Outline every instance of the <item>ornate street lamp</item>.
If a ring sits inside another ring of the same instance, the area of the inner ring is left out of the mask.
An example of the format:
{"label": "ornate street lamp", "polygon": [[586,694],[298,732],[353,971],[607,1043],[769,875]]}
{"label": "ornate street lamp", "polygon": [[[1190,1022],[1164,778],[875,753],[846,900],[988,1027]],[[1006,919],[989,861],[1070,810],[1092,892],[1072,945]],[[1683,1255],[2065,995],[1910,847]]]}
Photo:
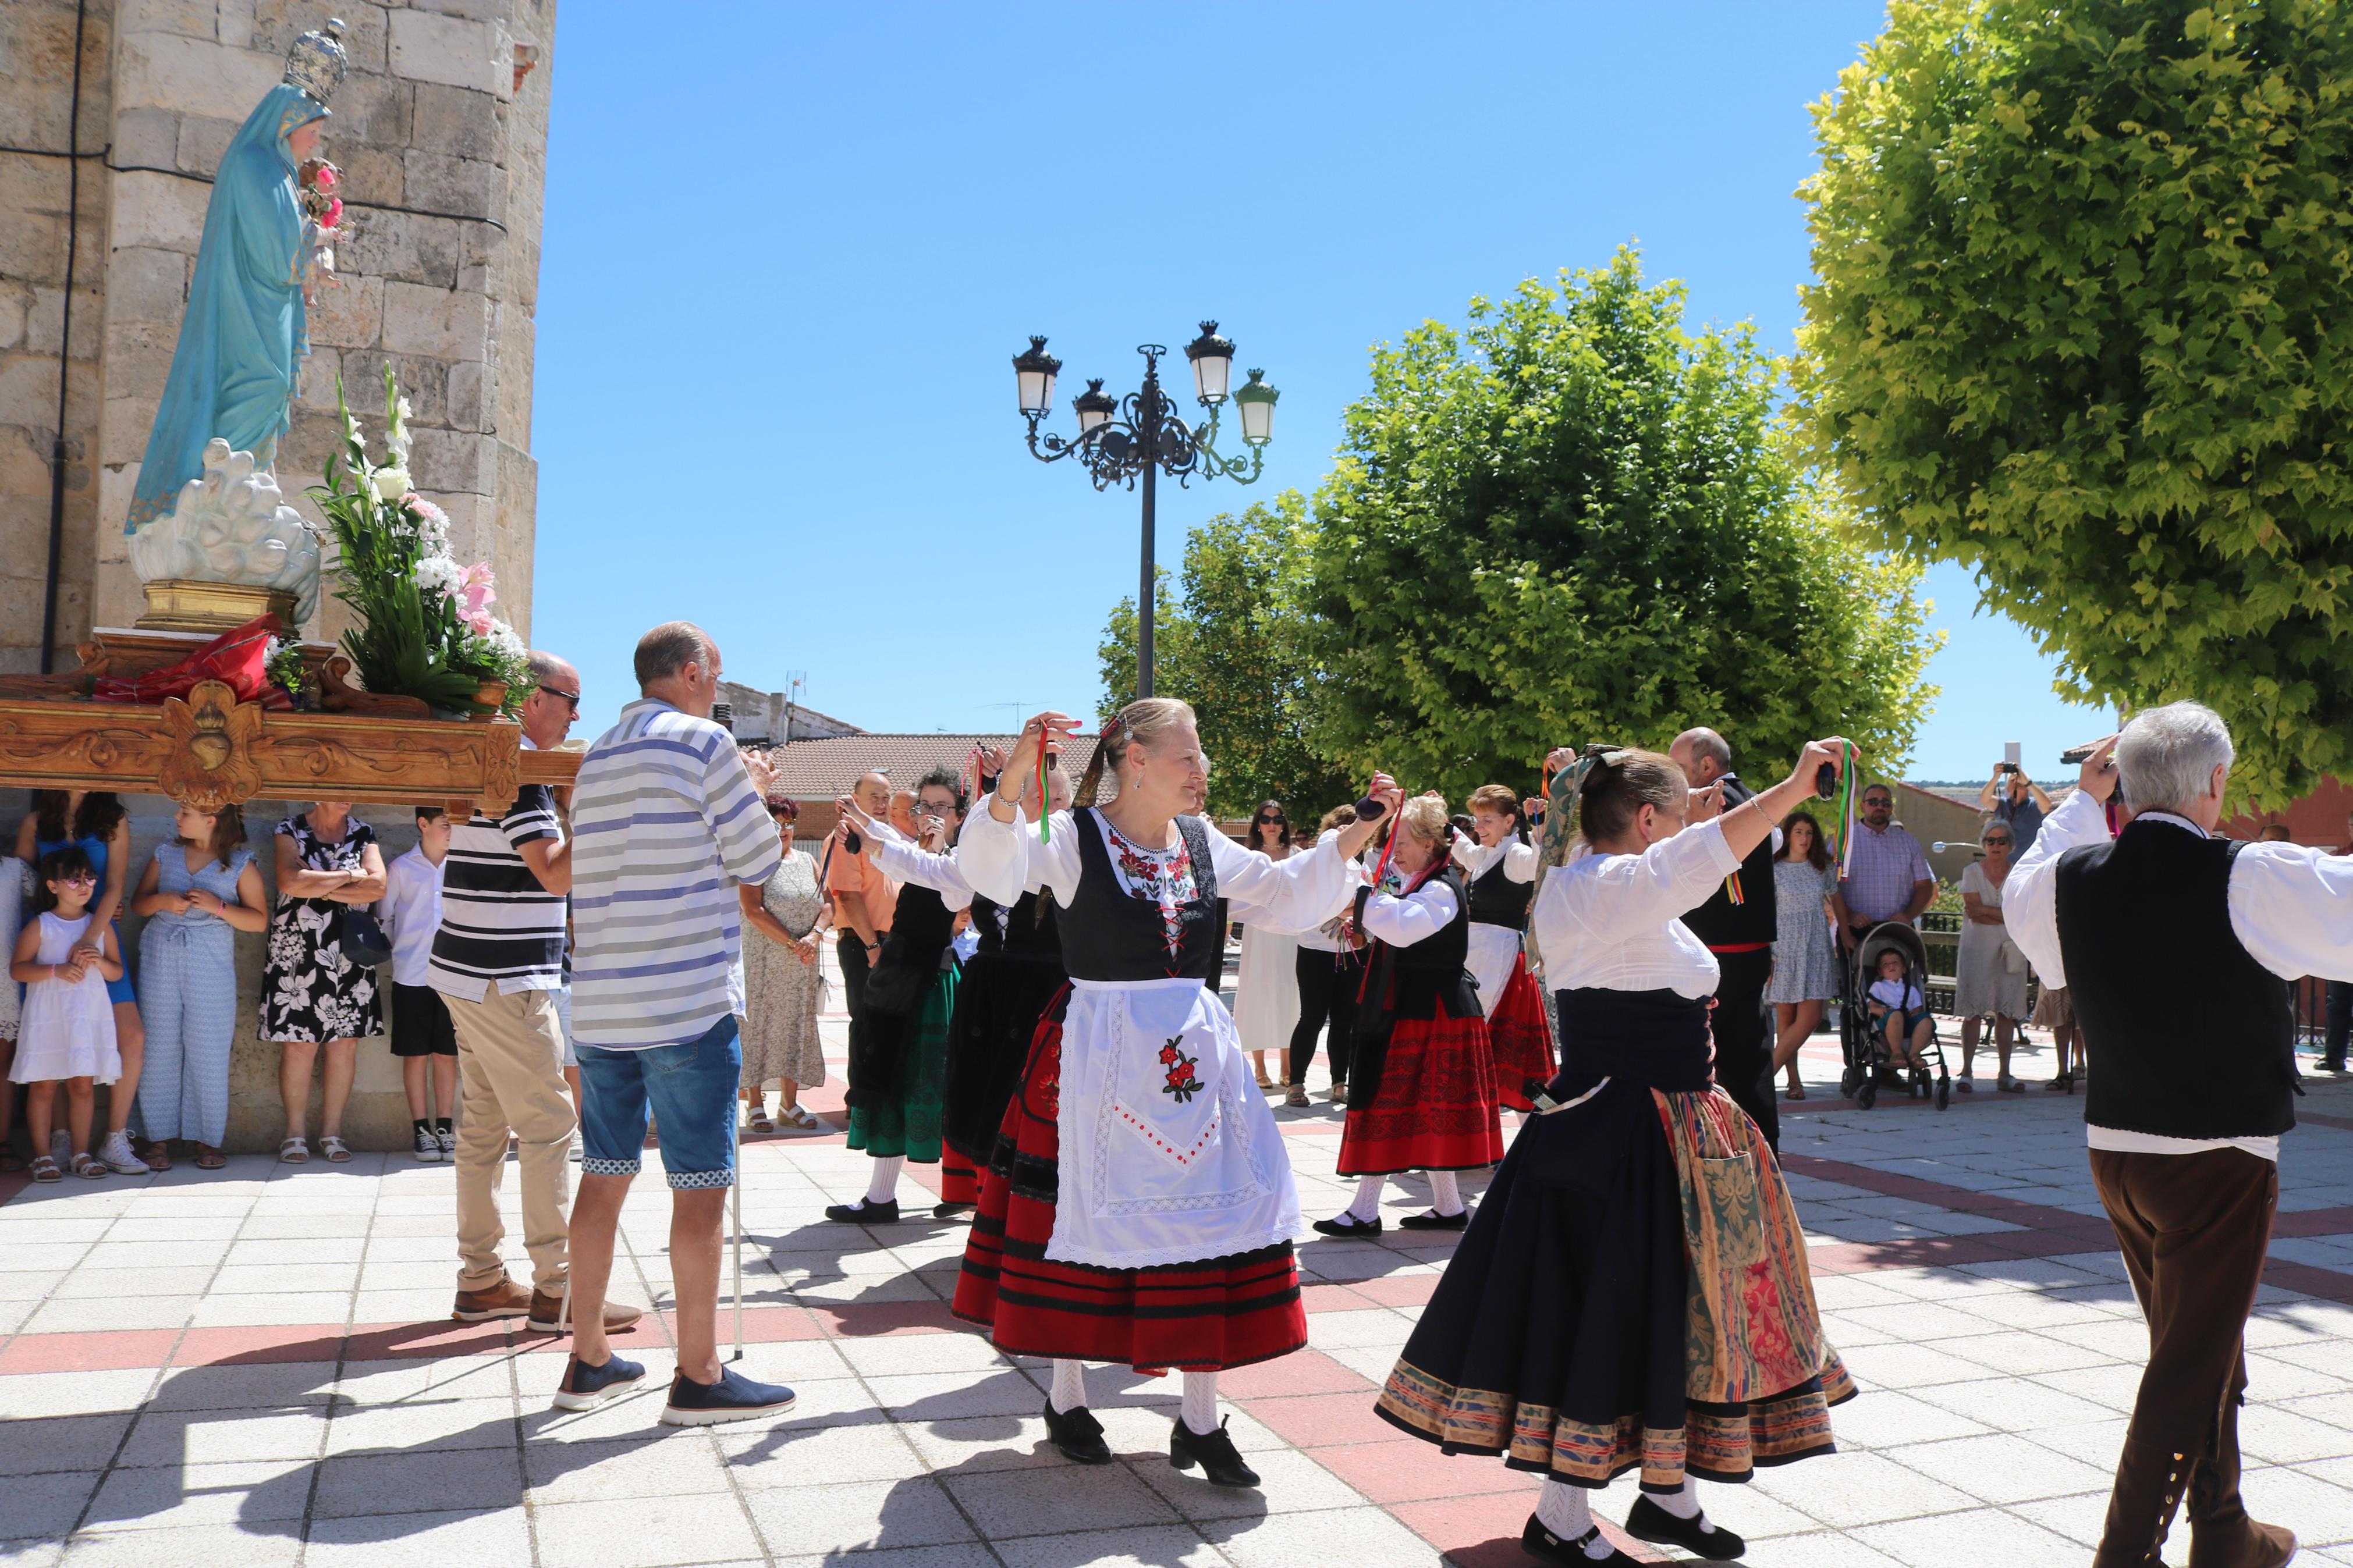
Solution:
{"label": "ornate street lamp", "polygon": [[[1014,358],[1019,409],[1028,423],[1028,447],[1042,462],[1079,458],[1098,490],[1142,482],[1142,545],[1138,605],[1138,697],[1154,694],[1154,582],[1156,477],[1163,471],[1186,487],[1192,477],[1229,479],[1246,486],[1261,478],[1278,392],[1253,368],[1246,385],[1229,394],[1235,345],[1217,332],[1218,322],[1207,320],[1185,353],[1192,367],[1197,400],[1210,412],[1204,425],[1187,426],[1160,387],[1156,364],[1168,351],[1160,344],[1138,345],[1146,365],[1141,389],[1121,401],[1105,393],[1098,377],[1072,403],[1080,431],[1074,441],[1039,428],[1050,408],[1060,361],[1046,352],[1046,337],[1032,335],[1029,349]],[[1250,458],[1225,458],[1214,450],[1220,409],[1229,400],[1236,405]]]}

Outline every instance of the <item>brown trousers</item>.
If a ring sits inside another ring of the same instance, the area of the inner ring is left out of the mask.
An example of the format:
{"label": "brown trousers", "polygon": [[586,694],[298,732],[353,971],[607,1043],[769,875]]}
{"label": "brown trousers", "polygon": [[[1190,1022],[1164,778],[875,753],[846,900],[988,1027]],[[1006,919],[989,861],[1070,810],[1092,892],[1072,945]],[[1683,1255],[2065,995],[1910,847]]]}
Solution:
{"label": "brown trousers", "polygon": [[552,990],[501,993],[494,984],[480,1003],[444,994],[456,1036],[460,1079],[455,1173],[460,1290],[488,1290],[506,1274],[501,1252],[505,1228],[499,1209],[510,1128],[518,1143],[522,1216],[535,1289],[550,1296],[561,1294],[568,1279],[569,1142],[578,1121],[563,1074],[563,1036]]}
{"label": "brown trousers", "polygon": [[2246,1382],[2242,1336],[2261,1278],[2277,1200],[2275,1163],[2233,1148],[2176,1155],[2094,1150],[2090,1167],[2149,1328],[2150,1351],[2121,1457],[2094,1568],[2138,1568],[2158,1563],[2176,1508],[2183,1504],[2192,1529],[2192,1564],[2234,1563],[2253,1548],[2253,1529],[2241,1501],[2238,1412]]}

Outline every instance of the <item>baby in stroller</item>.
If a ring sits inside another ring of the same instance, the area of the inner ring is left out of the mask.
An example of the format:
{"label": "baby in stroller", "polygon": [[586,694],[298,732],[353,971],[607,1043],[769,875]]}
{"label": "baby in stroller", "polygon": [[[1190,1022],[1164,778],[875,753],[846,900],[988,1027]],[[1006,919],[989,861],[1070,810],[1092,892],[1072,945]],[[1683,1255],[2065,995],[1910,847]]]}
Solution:
{"label": "baby in stroller", "polygon": [[1926,1070],[1925,1053],[1934,1032],[1931,1017],[1922,988],[1910,977],[1903,953],[1891,946],[1877,954],[1876,977],[1868,988],[1868,1017],[1871,1029],[1885,1040],[1891,1050],[1890,1064],[1900,1070]]}

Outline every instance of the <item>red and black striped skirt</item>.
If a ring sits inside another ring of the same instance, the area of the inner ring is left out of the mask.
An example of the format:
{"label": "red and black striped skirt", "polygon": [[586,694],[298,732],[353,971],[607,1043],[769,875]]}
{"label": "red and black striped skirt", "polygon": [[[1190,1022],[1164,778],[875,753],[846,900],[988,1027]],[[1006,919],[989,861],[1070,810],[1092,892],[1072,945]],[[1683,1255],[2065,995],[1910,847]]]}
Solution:
{"label": "red and black striped skirt", "polygon": [[1514,957],[1512,972],[1488,1025],[1496,1090],[1501,1105],[1521,1112],[1534,1110],[1529,1086],[1539,1089],[1550,1081],[1557,1070],[1545,1014],[1545,999],[1528,971],[1524,954]]}
{"label": "red and black striped skirt", "polygon": [[1441,1002],[1429,1019],[1397,1019],[1393,1026],[1373,1104],[1346,1110],[1336,1173],[1345,1177],[1408,1172],[1478,1170],[1499,1163],[1504,1153],[1494,1068],[1484,1016],[1476,1010],[1464,1018],[1451,1017]]}
{"label": "red and black striped skirt", "polygon": [[1050,1260],[1044,1252],[1053,1228],[1059,1158],[1059,1078],[1062,1008],[1059,1001],[1040,1021],[1020,1085],[1006,1112],[990,1166],[981,1173],[979,1197],[953,1304],[955,1316],[986,1328],[994,1345],[1009,1353],[1128,1364],[1142,1372],[1223,1370],[1283,1355],[1306,1345],[1306,1325],[1293,1247],[1289,1243],[1197,1262],[1134,1269],[1103,1268]]}
{"label": "red and black striped skirt", "polygon": [[939,1194],[942,1204],[976,1205],[979,1202],[979,1173],[976,1168],[952,1146],[944,1142]]}

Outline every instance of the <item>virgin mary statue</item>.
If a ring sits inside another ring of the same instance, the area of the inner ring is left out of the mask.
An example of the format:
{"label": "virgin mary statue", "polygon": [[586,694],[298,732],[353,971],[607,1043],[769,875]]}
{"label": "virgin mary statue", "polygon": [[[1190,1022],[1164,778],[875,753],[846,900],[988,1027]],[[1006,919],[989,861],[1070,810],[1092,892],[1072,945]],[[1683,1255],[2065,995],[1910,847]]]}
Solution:
{"label": "virgin mary statue", "polygon": [[290,56],[286,79],[268,92],[240,127],[217,168],[179,338],[125,523],[142,579],[182,579],[252,584],[292,592],[307,615],[316,589],[318,551],[299,513],[283,506],[271,472],[307,352],[304,286],[311,274],[316,226],[300,197],[298,169],[315,152],[328,111],[324,100],[345,72],[340,21],[329,21],[324,33],[305,33]]}

